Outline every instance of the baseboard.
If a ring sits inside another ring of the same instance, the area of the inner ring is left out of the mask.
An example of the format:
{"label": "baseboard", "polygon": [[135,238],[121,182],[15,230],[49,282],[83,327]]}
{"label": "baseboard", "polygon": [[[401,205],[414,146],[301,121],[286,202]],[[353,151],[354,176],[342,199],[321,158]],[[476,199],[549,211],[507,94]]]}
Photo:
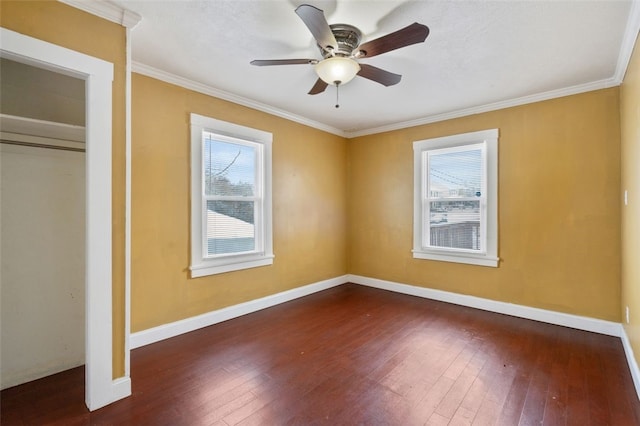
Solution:
{"label": "baseboard", "polygon": [[337,286],[348,282],[347,275],[342,276],[318,282],[243,303],[182,320],[130,334],[130,348],[134,349],[140,347],[218,323],[248,314]]}
{"label": "baseboard", "polygon": [[131,381],[130,377],[123,377],[113,380],[112,389],[112,402],[114,402],[127,397],[132,394],[132,390]]}
{"label": "baseboard", "polygon": [[105,384],[97,387],[90,384],[85,388],[85,402],[89,411],[94,411],[104,407],[117,401],[126,398],[132,394],[131,378],[127,376],[112,380],[105,381]]}
{"label": "baseboard", "polygon": [[130,334],[130,348],[134,349],[140,347],[257,311],[340,285],[348,282],[420,297],[533,320],[622,338],[622,327],[619,323],[503,302],[422,287],[399,283],[356,275],[346,275],[308,285],[225,308],[182,320]]}
{"label": "baseboard", "polygon": [[[350,282],[361,285],[479,309],[597,333],[621,338],[636,391],[640,400],[640,371],[626,332],[620,323],[552,311],[444,291],[349,274],[286,291],[182,320],[130,334],[130,348],[134,349],[205,327],[267,308]],[[131,381],[128,377],[115,380],[113,390],[113,402],[131,394]]]}
{"label": "baseboard", "polygon": [[602,334],[621,338],[621,324],[613,322],[563,313],[487,299],[483,298],[404,284],[356,275],[347,275],[349,282],[367,286],[425,298],[484,310],[538,321]]}
{"label": "baseboard", "polygon": [[628,364],[631,374],[638,398],[640,401],[640,370],[637,362],[627,334],[625,329],[621,326],[622,329],[620,338],[621,338],[627,360]]}

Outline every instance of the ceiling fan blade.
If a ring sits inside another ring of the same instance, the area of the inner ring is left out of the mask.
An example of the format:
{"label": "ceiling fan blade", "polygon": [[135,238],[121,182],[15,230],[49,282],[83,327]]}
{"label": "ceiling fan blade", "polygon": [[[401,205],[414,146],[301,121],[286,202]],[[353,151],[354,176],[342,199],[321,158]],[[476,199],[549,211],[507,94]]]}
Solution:
{"label": "ceiling fan blade", "polygon": [[314,59],[278,59],[276,60],[254,60],[249,63],[252,65],[260,66],[283,65],[306,64],[313,64],[319,62]]}
{"label": "ceiling fan blade", "polygon": [[313,95],[318,94],[324,92],[328,85],[328,84],[321,79],[319,78],[316,82],[312,88],[308,93],[308,94]]}
{"label": "ceiling fan blade", "polygon": [[338,46],[338,45],[334,35],[326,19],[322,10],[310,5],[304,4],[295,9],[296,14],[299,16],[308,28],[317,42],[324,50],[329,46],[335,50]]}
{"label": "ceiling fan blade", "polygon": [[374,56],[417,43],[424,42],[429,33],[429,28],[422,24],[414,23],[406,27],[397,31],[365,43],[359,46],[358,50],[362,52],[361,56],[369,58]]}
{"label": "ceiling fan blade", "polygon": [[357,75],[379,83],[387,87],[399,83],[401,79],[401,75],[392,73],[376,67],[366,64],[360,64],[361,68]]}

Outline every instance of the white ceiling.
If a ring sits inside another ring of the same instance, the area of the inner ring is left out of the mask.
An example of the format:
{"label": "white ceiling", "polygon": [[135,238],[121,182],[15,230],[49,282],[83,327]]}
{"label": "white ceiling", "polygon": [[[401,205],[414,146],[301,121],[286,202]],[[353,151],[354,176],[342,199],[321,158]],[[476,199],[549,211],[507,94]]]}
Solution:
{"label": "white ceiling", "polygon": [[638,29],[638,5],[629,0],[516,1],[456,0],[393,1],[319,0],[306,2],[324,10],[328,22],[356,25],[364,34],[364,41],[371,40],[416,22],[423,23],[431,29],[425,42],[360,61],[404,76],[399,84],[389,88],[360,77],[340,88],[340,109],[335,108],[335,88],[331,86],[322,94],[312,96],[307,94],[317,78],[311,65],[258,67],[248,64],[254,59],[321,58],[309,31],[293,10],[304,1],[286,0],[203,0],[178,1],[114,0],[115,5],[142,15],[142,20],[132,31],[132,55],[135,71],[196,88],[209,93],[339,134],[353,136],[541,99],[617,85],[621,81]]}

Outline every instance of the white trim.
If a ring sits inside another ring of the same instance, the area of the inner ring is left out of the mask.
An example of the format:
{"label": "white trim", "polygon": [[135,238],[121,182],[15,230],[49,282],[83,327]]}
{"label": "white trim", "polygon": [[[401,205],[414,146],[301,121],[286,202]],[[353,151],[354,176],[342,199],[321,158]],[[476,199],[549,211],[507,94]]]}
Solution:
{"label": "white trim", "polygon": [[[273,265],[272,206],[272,145],[273,137],[271,133],[191,113],[190,117],[191,129],[191,233],[191,256],[190,269],[192,278],[264,266]],[[207,213],[205,205],[203,183],[203,135],[204,131],[214,133],[220,138],[230,137],[229,142],[249,145],[256,149],[256,204],[258,204],[255,223],[255,252],[242,253],[216,257],[205,257],[207,239],[205,222]]]}
{"label": "white trim", "polygon": [[439,290],[399,283],[356,275],[349,274],[346,279],[352,283],[424,298],[512,316],[596,333],[620,338],[622,343],[638,399],[640,400],[640,370],[625,329],[621,323],[608,321],[525,306]]}
{"label": "white trim", "polygon": [[640,369],[637,362],[625,328],[621,325],[621,338],[626,357],[631,374],[638,398],[640,401]]}
{"label": "white trim", "polygon": [[345,132],[336,128],[271,106],[212,87],[147,65],[134,61],[133,64],[133,71],[140,74],[203,94],[244,106],[279,117],[311,127],[343,137],[347,136]]}
{"label": "white trim", "polygon": [[618,337],[621,335],[621,325],[618,323],[592,318],[552,311],[504,302],[497,301],[439,290],[399,283],[356,275],[348,275],[348,282],[420,297],[474,308],[542,322]]}
{"label": "white trim", "polygon": [[190,266],[191,278],[195,278],[247,269],[272,265],[275,256],[271,255],[253,254],[254,255],[239,256],[235,257],[231,260],[221,259],[215,259],[215,261],[208,264],[200,264]]}
{"label": "white trim", "polygon": [[82,142],[84,146],[86,130],[84,126],[73,125],[64,123],[41,120],[4,114],[0,114],[0,129],[4,132],[33,136],[51,139],[58,139],[68,141]]}
{"label": "white trim", "polygon": [[441,261],[455,263],[461,263],[479,266],[492,267],[498,267],[500,259],[498,257],[488,256],[484,256],[480,254],[476,255],[472,253],[458,253],[448,254],[443,250],[442,252],[430,251],[426,249],[416,250],[412,250],[412,255],[414,259],[428,260]]}
{"label": "white trim", "polygon": [[[113,349],[112,334],[112,186],[111,182],[112,170],[112,74],[108,78],[88,76],[87,81],[86,107],[87,147],[86,155],[87,167],[87,274],[87,363],[84,371],[90,371],[88,379],[89,383],[99,376],[100,383],[90,384],[86,390],[86,398],[89,409],[94,410],[112,402],[112,395],[104,393],[113,383],[112,362]],[[94,363],[95,359],[101,359],[100,363]],[[110,63],[109,68],[112,73],[113,67]]]}
{"label": "white trim", "polygon": [[419,119],[395,123],[378,127],[353,131],[345,131],[289,112],[200,83],[135,61],[133,61],[133,72],[204,94],[251,108],[276,116],[346,138],[352,138],[408,128],[486,112],[558,98],[613,87],[620,84],[615,79],[611,78],[564,88],[478,106],[429,116]]}
{"label": "white trim", "polygon": [[[413,258],[469,264],[488,267],[499,267],[498,248],[498,144],[499,130],[494,128],[485,130],[428,139],[413,142],[414,160],[414,208],[413,231]],[[485,235],[479,251],[452,249],[431,246],[426,240],[432,226],[425,224],[429,207],[425,199],[432,200],[425,185],[428,185],[428,166],[425,162],[426,155],[435,150],[446,150],[482,149],[483,159],[482,172],[487,180],[480,190],[486,193],[483,197],[477,198],[484,207],[486,216],[480,223],[480,235]]]}
{"label": "white trim", "polygon": [[124,398],[129,397],[132,393],[132,383],[130,378],[127,374],[127,376],[119,378],[113,380],[112,386],[111,401],[114,402]]}
{"label": "white trim", "polygon": [[123,8],[115,4],[108,1],[86,0],[58,0],[61,2],[91,14],[132,29],[140,22],[142,18],[139,14]]}
{"label": "white trim", "polygon": [[130,377],[130,347],[131,311],[131,247],[132,213],[131,207],[132,201],[132,182],[131,178],[132,174],[132,162],[131,158],[132,146],[132,121],[131,116],[132,112],[131,73],[131,29],[126,27],[125,34],[126,63],[125,78],[125,257],[124,261],[125,275],[125,293],[124,350],[124,373],[126,377]]}
{"label": "white trim", "polygon": [[427,116],[423,118],[395,123],[378,127],[353,131],[345,131],[289,112],[200,83],[138,62],[133,61],[133,72],[137,73],[204,94],[245,106],[340,136],[347,138],[352,138],[408,128],[486,112],[488,112],[583,93],[617,86],[621,84],[614,78],[610,78],[530,95],[444,113]]}
{"label": "white trim", "polygon": [[[419,119],[400,122],[382,126],[354,131],[346,131],[246,98],[200,83],[167,72],[138,62],[133,62],[133,71],[159,80],[248,107],[347,138],[352,138],[408,128],[522,105],[618,86],[623,80],[640,27],[640,0],[632,0],[631,8],[623,38],[614,75],[610,78],[497,102],[449,112],[427,116]],[[58,0],[64,3],[100,17],[133,29],[143,18],[138,14],[109,2],[93,0]]]}
{"label": "white trim", "polygon": [[[5,29],[0,27],[1,48],[0,56],[28,64],[81,78],[86,81],[86,166],[87,170],[86,201],[86,336],[85,401],[91,411],[115,401],[115,397],[123,397],[120,383],[128,378],[115,382],[112,377],[112,222],[111,178],[112,174],[111,158],[112,152],[112,94],[113,64],[75,51]],[[114,392],[114,382],[119,390]]]}
{"label": "white trim", "polygon": [[626,71],[633,52],[640,29],[640,0],[632,0],[631,7],[625,31],[623,38],[613,79],[619,84],[623,82]]}
{"label": "white trim", "polygon": [[408,128],[482,113],[494,111],[517,106],[578,94],[617,86],[619,84],[614,78],[610,78],[589,83],[577,85],[526,96],[505,100],[483,105],[428,116],[419,119],[395,123],[383,126],[350,132],[345,132],[345,137],[352,138]]}
{"label": "white trim", "polygon": [[427,288],[350,274],[311,284],[200,315],[137,332],[131,334],[131,349],[135,349],[251,313],[350,282],[356,284],[439,301],[512,316],[621,338],[635,387],[640,400],[640,371],[624,328],[618,323],[503,302]]}
{"label": "white trim", "polygon": [[137,73],[207,95],[235,103],[295,122],[346,138],[352,138],[408,128],[447,120],[487,112],[588,92],[618,86],[619,82],[615,79],[611,78],[521,97],[454,111],[429,116],[419,119],[395,123],[383,126],[355,131],[345,131],[289,112],[200,83],[138,62],[133,61],[133,72]]}
{"label": "white trim", "polygon": [[271,307],[324,290],[341,285],[349,281],[346,275],[296,288],[239,304],[213,311],[200,315],[137,332],[131,334],[131,345],[132,349],[140,347],[173,337],[212,325]]}

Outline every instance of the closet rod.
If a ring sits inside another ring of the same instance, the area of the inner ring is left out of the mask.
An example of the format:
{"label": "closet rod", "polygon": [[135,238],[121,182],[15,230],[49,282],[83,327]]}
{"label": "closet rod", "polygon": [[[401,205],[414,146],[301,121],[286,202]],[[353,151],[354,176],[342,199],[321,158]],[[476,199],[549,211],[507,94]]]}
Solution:
{"label": "closet rod", "polygon": [[0,140],[0,143],[4,144],[13,145],[17,145],[31,147],[59,150],[79,152],[86,152],[86,149],[80,148],[61,146],[50,145],[30,142],[17,141],[5,140]]}

